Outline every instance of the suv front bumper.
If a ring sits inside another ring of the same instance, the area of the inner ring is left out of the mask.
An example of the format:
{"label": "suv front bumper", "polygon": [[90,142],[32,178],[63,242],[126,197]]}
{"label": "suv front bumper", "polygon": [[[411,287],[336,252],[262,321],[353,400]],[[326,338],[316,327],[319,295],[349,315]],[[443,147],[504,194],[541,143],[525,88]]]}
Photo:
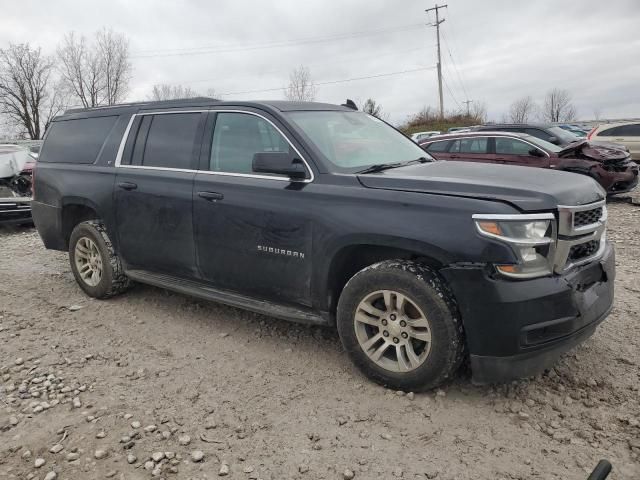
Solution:
{"label": "suv front bumper", "polygon": [[611,311],[614,296],[615,256],[613,249],[608,243],[602,256],[585,265],[573,268],[568,273],[530,280],[516,281],[490,277],[487,266],[454,266],[443,269],[441,273],[449,283],[457,301],[464,325],[472,372],[473,382],[481,384],[508,381],[537,374],[552,366],[562,354],[587,339]]}

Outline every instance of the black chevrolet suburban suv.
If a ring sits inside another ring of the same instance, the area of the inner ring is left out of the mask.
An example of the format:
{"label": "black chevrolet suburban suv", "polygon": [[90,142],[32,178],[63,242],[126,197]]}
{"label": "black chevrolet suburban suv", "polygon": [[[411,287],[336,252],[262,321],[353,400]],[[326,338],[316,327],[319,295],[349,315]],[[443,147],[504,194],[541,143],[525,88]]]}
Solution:
{"label": "black chevrolet suburban suv", "polygon": [[394,388],[417,391],[432,388],[452,377],[462,362],[468,359],[475,383],[505,381],[538,373],[551,365],[559,355],[589,337],[611,310],[614,290],[614,251],[605,239],[606,217],[605,192],[590,178],[576,174],[541,170],[534,177],[523,167],[435,161],[409,139],[383,121],[343,105],[288,102],[219,102],[207,98],[68,111],[55,119],[48,130],[35,175],[33,218],[46,248],[69,251],[71,269],[81,288],[91,297],[106,298],[124,291],[134,282],[140,282],[290,320],[335,327],[352,361],[373,380]]}

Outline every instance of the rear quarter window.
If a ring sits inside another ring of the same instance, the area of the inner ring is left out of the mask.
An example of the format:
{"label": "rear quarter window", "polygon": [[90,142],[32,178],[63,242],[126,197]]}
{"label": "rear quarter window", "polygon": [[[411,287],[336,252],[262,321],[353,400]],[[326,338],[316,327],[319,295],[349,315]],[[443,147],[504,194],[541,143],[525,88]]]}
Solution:
{"label": "rear quarter window", "polygon": [[106,116],[78,119],[57,121],[52,123],[41,152],[38,162],[87,164],[94,163],[101,148],[119,116]]}

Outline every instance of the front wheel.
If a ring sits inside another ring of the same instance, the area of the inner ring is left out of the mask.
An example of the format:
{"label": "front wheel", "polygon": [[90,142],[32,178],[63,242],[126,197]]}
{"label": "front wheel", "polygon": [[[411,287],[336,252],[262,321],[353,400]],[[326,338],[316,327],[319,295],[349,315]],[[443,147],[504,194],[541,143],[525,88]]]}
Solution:
{"label": "front wheel", "polygon": [[108,298],[124,291],[130,286],[130,281],[125,274],[119,258],[115,252],[103,224],[95,219],[78,224],[71,233],[69,244],[69,255],[72,272],[78,284],[89,296],[101,299]]}
{"label": "front wheel", "polygon": [[390,260],[373,265],[358,272],[346,285],[339,300],[337,315],[338,330],[343,345],[356,366],[371,379],[386,386],[407,391],[419,391],[435,388],[454,375],[463,358],[464,342],[462,325],[451,293],[435,271],[415,262],[400,260]]}

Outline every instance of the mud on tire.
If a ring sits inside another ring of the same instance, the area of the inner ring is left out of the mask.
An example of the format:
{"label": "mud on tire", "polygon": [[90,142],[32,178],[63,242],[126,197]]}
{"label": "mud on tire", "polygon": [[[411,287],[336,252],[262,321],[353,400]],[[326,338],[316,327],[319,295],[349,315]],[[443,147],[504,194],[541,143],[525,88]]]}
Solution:
{"label": "mud on tire", "polygon": [[[432,389],[453,377],[462,362],[464,353],[464,332],[454,298],[447,285],[434,270],[415,262],[403,260],[388,260],[370,266],[360,271],[347,282],[339,299],[337,311],[337,325],[342,344],[356,366],[371,379],[385,386],[406,391],[420,391]],[[377,359],[378,348],[383,351],[383,355]],[[383,350],[384,340],[388,344]]]}
{"label": "mud on tire", "polygon": [[[105,226],[98,220],[90,220],[79,223],[72,231],[69,242],[69,258],[72,271],[77,282],[87,295],[95,298],[104,299],[125,292],[131,285],[131,281],[125,274],[120,260],[113,248],[112,243],[107,234]],[[94,285],[89,284],[82,277],[78,269],[76,258],[76,245],[83,239],[89,239],[97,248],[101,261],[102,272],[100,280]]]}

